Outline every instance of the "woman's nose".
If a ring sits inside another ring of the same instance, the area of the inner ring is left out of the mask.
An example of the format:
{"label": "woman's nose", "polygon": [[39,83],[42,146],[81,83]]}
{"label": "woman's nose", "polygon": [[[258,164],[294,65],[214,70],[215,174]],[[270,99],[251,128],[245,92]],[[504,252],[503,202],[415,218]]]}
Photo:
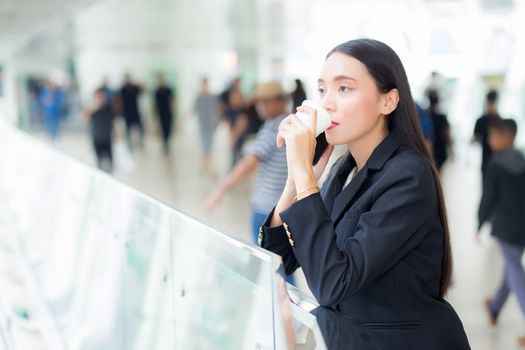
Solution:
{"label": "woman's nose", "polygon": [[335,105],[331,98],[329,93],[327,92],[322,98],[320,102],[323,107],[324,108],[329,112],[333,112],[335,109]]}

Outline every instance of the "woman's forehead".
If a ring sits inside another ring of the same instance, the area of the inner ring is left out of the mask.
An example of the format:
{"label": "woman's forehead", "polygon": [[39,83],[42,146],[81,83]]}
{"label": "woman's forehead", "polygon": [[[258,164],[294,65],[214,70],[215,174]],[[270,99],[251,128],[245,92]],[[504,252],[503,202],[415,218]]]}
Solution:
{"label": "woman's forehead", "polygon": [[321,69],[319,80],[326,82],[330,82],[340,80],[346,78],[354,80],[359,80],[369,76],[368,72],[363,63],[351,56],[346,54],[336,52],[329,56],[325,61]]}

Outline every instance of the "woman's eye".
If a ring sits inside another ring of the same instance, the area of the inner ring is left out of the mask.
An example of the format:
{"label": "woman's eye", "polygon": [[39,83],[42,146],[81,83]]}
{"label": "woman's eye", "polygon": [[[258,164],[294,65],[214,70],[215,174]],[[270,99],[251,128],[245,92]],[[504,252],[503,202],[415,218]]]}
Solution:
{"label": "woman's eye", "polygon": [[340,92],[347,92],[351,89],[349,87],[345,86],[340,86],[339,89]]}
{"label": "woman's eye", "polygon": [[325,93],[325,89],[320,87],[318,88],[318,92],[321,96],[322,95]]}

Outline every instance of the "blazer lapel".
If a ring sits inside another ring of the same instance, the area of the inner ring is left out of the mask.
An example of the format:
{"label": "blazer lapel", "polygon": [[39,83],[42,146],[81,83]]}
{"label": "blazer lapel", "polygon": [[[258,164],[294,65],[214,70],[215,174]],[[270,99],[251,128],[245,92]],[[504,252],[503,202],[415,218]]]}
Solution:
{"label": "blazer lapel", "polygon": [[333,205],[336,198],[341,193],[342,187],[346,178],[347,174],[351,168],[355,167],[355,162],[349,153],[341,157],[334,166],[331,170],[332,174],[328,176],[326,181],[323,185],[321,191],[321,195],[326,208],[329,213],[332,212]]}
{"label": "blazer lapel", "polygon": [[368,170],[366,166],[361,170],[356,175],[343,191],[339,193],[339,194],[335,199],[332,210],[331,215],[332,222],[336,223],[343,212],[347,206],[352,200],[364,184],[367,177]]}
{"label": "blazer lapel", "polygon": [[329,213],[332,211],[333,203],[338,193],[337,190],[337,185],[338,181],[335,173],[334,175],[327,178],[321,189],[321,196],[325,205],[326,208]]}
{"label": "blazer lapel", "polygon": [[[401,143],[399,138],[395,132],[390,132],[384,140],[378,145],[361,171],[358,172],[354,178],[345,189],[341,193],[341,187],[339,187],[339,195],[335,194],[335,199],[330,207],[331,211],[331,218],[335,225],[338,221],[341,215],[352,201],[365,183],[370,171],[380,170],[387,161],[399,147]],[[352,157],[353,164],[355,165],[355,162]]]}

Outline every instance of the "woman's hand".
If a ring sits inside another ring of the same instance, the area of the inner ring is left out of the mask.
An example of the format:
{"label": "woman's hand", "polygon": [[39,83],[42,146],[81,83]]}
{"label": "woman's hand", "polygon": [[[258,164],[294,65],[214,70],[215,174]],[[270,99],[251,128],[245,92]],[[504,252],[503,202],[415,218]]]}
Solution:
{"label": "woman's hand", "polygon": [[317,113],[315,109],[306,106],[302,106],[297,109],[298,111],[309,115],[309,123],[307,126],[293,114],[284,119],[280,126],[276,141],[279,148],[286,144],[287,150],[286,149],[288,166],[289,180],[295,183],[296,191],[300,191],[310,187],[315,186],[316,182],[321,176],[335,147],[329,145],[316,165],[312,168],[312,163],[316,144],[315,133],[317,122]]}
{"label": "woman's hand", "polygon": [[315,134],[317,119],[317,114],[314,108],[304,107],[298,107],[298,111],[309,115],[309,125],[305,125],[296,115],[292,114],[285,118],[281,123],[276,141],[279,148],[283,147],[286,143],[286,151],[289,180],[294,181],[297,191],[301,191],[316,184],[316,180],[313,169],[312,164],[316,143]]}

